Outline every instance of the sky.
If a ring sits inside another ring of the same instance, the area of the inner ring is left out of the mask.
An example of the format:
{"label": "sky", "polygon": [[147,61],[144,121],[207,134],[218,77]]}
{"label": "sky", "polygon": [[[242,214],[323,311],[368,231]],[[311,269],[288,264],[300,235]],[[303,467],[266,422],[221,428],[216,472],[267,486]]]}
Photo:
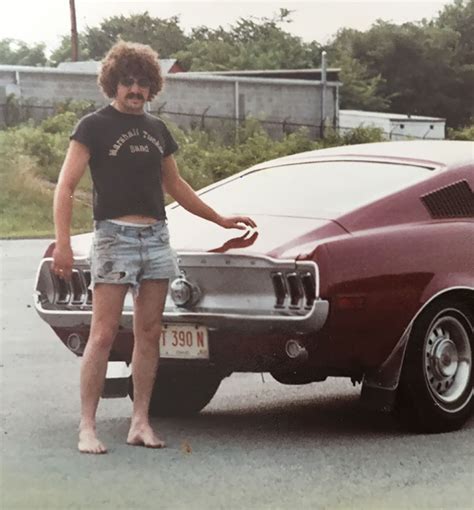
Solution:
{"label": "sky", "polygon": [[[284,25],[284,29],[308,42],[315,40],[323,45],[343,26],[365,31],[378,19],[398,23],[419,21],[424,18],[429,19],[436,17],[439,11],[454,0],[313,0],[309,1],[291,0],[281,1],[267,0],[250,2],[239,0],[224,0],[214,1],[190,0],[161,1],[75,0],[78,31],[82,31],[88,26],[98,26],[103,19],[115,15],[126,15],[148,11],[152,17],[166,18],[179,15],[181,26],[188,34],[193,27],[206,26],[213,28],[220,26],[227,27],[241,17],[271,17],[279,12],[280,7],[292,10],[292,23]],[[69,34],[70,28],[69,0],[11,0],[3,5],[0,20],[0,39],[7,38],[19,39],[29,44],[44,42],[47,47],[48,53],[59,45],[61,35]]]}

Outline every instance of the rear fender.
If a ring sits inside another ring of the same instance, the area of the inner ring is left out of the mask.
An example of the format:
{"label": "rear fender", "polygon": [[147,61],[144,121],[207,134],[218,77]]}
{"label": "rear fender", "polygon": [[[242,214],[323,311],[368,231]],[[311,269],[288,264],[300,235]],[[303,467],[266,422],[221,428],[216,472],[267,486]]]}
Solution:
{"label": "rear fender", "polygon": [[417,312],[411,320],[397,344],[389,356],[379,368],[373,373],[364,375],[361,397],[362,403],[368,407],[385,412],[389,412],[393,409],[408,342],[414,324],[417,318],[433,303],[439,299],[447,297],[451,294],[458,297],[462,295],[472,299],[474,302],[474,284],[472,287],[462,286],[455,286],[441,290],[430,297]]}

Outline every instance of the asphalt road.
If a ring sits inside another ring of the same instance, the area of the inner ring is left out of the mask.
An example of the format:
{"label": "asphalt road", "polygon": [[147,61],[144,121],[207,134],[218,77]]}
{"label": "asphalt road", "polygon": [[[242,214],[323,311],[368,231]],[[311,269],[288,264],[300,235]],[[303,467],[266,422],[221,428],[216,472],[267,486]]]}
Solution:
{"label": "asphalt road", "polygon": [[367,414],[358,404],[359,389],[344,381],[335,380],[298,387],[282,386],[269,376],[237,374],[225,380],[210,405],[197,417],[189,420],[163,419],[154,423],[169,445],[165,450],[149,450],[125,445],[131,407],[129,399],[102,400],[99,410],[99,433],[109,448],[107,456],[80,455],[76,450],[79,361],[65,349],[46,324],[41,321],[32,306],[32,289],[37,263],[47,243],[43,240],[29,241],[0,241],[1,375],[1,509],[289,509],[474,508],[474,419],[462,431],[440,435],[411,435],[400,431],[388,417]]}

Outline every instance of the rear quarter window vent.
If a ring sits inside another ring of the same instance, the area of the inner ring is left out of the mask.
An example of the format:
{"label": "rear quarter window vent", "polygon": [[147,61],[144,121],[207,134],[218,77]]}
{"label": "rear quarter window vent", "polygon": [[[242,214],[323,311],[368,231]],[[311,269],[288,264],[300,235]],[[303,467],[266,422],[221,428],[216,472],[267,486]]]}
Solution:
{"label": "rear quarter window vent", "polygon": [[423,203],[433,218],[451,218],[474,217],[474,194],[467,181],[463,180],[438,189],[420,197]]}

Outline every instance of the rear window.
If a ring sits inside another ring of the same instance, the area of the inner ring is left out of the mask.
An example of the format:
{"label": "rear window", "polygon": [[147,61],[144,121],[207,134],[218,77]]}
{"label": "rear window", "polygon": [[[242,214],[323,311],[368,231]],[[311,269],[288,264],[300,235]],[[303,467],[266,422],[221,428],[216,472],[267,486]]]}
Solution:
{"label": "rear window", "polygon": [[330,218],[386,196],[429,177],[430,169],[416,166],[371,162],[340,161],[297,164],[260,170],[235,179],[205,192],[203,198],[209,205],[220,211],[244,212],[248,214],[267,214],[318,217]]}

